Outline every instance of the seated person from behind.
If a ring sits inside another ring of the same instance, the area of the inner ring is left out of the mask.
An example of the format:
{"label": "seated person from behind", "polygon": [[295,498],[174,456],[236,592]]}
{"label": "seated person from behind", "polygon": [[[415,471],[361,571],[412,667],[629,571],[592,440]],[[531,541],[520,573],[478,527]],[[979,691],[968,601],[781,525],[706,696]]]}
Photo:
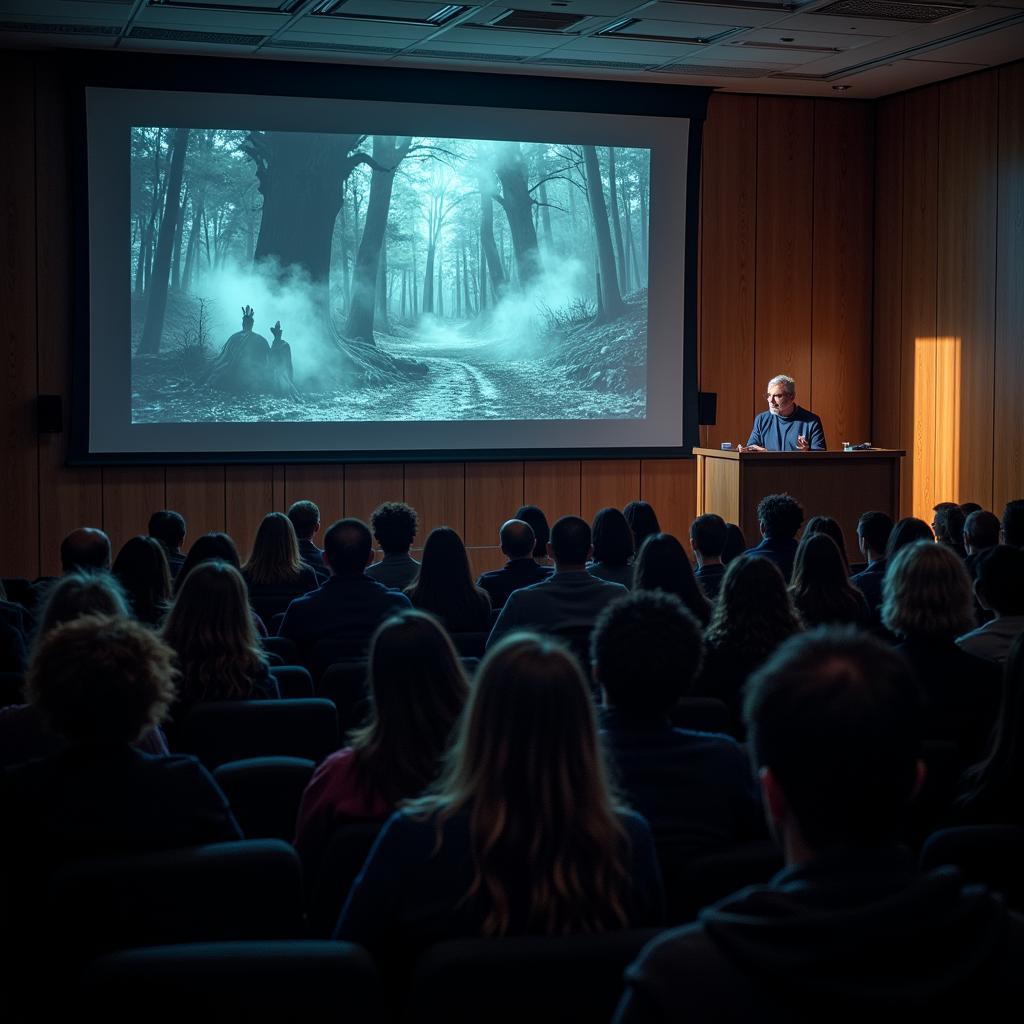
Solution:
{"label": "seated person from behind", "polygon": [[707,513],[696,518],[690,526],[690,546],[694,553],[698,567],[694,575],[706,596],[711,600],[716,599],[726,567],[721,559],[727,536],[727,525],[722,517],[712,513]]}
{"label": "seated person from behind", "polygon": [[759,773],[766,812],[788,866],[769,883],[748,888],[702,912],[699,922],[662,934],[627,968],[627,991],[616,1017],[618,1024],[678,1020],[723,1024],[752,1021],[773,1022],[955,1020],[994,1020],[1024,992],[1018,966],[1024,951],[1024,920],[1007,910],[1003,901],[965,882],[949,867],[923,876],[898,840],[909,805],[921,783],[921,697],[903,659],[877,639],[845,630],[821,630],[787,641],[751,681],[745,707],[751,757]]}
{"label": "seated person from behind", "polygon": [[739,450],[748,452],[825,450],[827,446],[820,417],[796,404],[796,385],[794,379],[782,374],[769,381],[767,390],[768,410],[756,416],[747,444],[739,446]]}
{"label": "seated person from behind", "polygon": [[186,520],[177,512],[165,509],[152,513],[148,523],[148,535],[159,541],[164,548],[173,582],[184,563],[185,556],[181,549],[186,537],[187,531]]}
{"label": "seated person from behind", "polygon": [[457,532],[448,527],[441,526],[432,530],[425,543],[418,577],[404,591],[414,607],[430,613],[437,617],[449,633],[486,633],[491,627],[491,604],[487,592],[474,584],[466,548]]}
{"label": "seated person from behind", "polygon": [[247,585],[251,602],[263,618],[270,619],[273,615],[284,611],[293,598],[317,589],[319,582],[316,573],[301,560],[295,531],[290,519],[281,513],[271,512],[264,517],[257,532],[249,559],[241,570]]}
{"label": "seated person from behind", "polygon": [[507,638],[482,661],[439,784],[422,798],[407,804],[388,820],[353,887],[338,922],[334,938],[361,943],[375,956],[403,961],[425,947],[446,939],[522,935],[560,935],[656,925],[664,912],[661,880],[648,826],[641,816],[617,806],[609,789],[600,753],[593,705],[579,665],[562,647],[533,635],[519,634]]}
{"label": "seated person from behind", "polygon": [[590,525],[584,520],[574,516],[563,516],[552,527],[548,550],[555,564],[555,572],[545,580],[514,592],[509,597],[488,637],[487,646],[491,646],[508,633],[521,628],[533,628],[541,631],[556,632],[590,627],[602,609],[612,600],[629,591],[620,584],[599,579],[586,571],[586,564],[592,553]]}
{"label": "seated person from behind", "polygon": [[361,520],[350,518],[336,521],[324,535],[324,560],[332,574],[322,587],[292,601],[280,626],[279,634],[292,640],[306,653],[318,640],[343,639],[360,646],[367,644],[375,628],[392,613],[411,606],[408,598],[370,577],[365,570],[373,558],[372,539],[369,528]]}
{"label": "seated person from behind", "polygon": [[541,565],[534,559],[535,535],[531,526],[523,520],[511,519],[502,524],[499,532],[500,548],[508,560],[502,568],[481,574],[477,580],[477,585],[486,591],[490,597],[492,608],[499,609],[504,606],[510,594],[514,591],[541,581],[550,576],[553,571],[552,567]]}
{"label": "seated person from behind", "polygon": [[319,507],[313,502],[308,500],[298,500],[289,507],[287,515],[293,526],[297,538],[300,558],[305,565],[313,570],[320,582],[327,578],[327,570],[323,560],[323,551],[315,543],[313,539],[320,528],[321,520]]}
{"label": "seated person from behind", "polygon": [[1018,636],[1024,632],[1024,551],[1005,545],[1000,545],[985,552],[979,561],[974,587],[975,594],[982,607],[996,615],[993,619],[957,638],[958,646],[969,653],[1005,665],[1011,647]]}
{"label": "seated person from behind", "polygon": [[700,625],[675,596],[652,591],[636,591],[609,604],[599,617],[591,639],[593,678],[604,690],[607,709],[601,720],[603,736],[625,798],[648,820],[662,863],[675,862],[765,835],[763,814],[751,768],[738,743],[728,736],[672,727],[669,714],[681,698],[687,695],[704,656]]}
{"label": "seated person from behind", "polygon": [[965,563],[972,578],[977,578],[977,562],[983,554],[1000,543],[1000,520],[994,513],[983,510],[977,510],[966,517],[963,530],[964,545],[966,553]]}
{"label": "seated person from behind", "polygon": [[885,554],[890,536],[894,525],[890,516],[883,512],[869,511],[860,516],[857,526],[858,548],[867,562],[867,567],[850,578],[850,582],[860,590],[868,604],[873,622],[878,623],[880,607],[882,602],[882,585],[888,563]]}
{"label": "seated person from behind", "polygon": [[604,507],[597,512],[592,523],[593,559],[587,566],[587,571],[594,577],[621,584],[629,589],[633,586],[634,535],[623,513],[617,507]]}
{"label": "seated person from behind", "polygon": [[402,502],[385,502],[371,513],[371,527],[375,538],[383,553],[383,559],[366,567],[366,575],[390,589],[402,590],[415,581],[421,564],[410,556],[409,551],[417,532],[418,518],[415,509]]}
{"label": "seated person from behind", "polygon": [[242,310],[242,330],[232,335],[225,344],[214,363],[208,382],[211,387],[233,393],[262,393],[270,390],[269,369],[271,346],[265,337],[253,331],[255,311],[247,304]]}
{"label": "seated person from behind", "polygon": [[759,503],[756,510],[763,541],[748,551],[748,555],[755,555],[767,558],[774,562],[782,573],[786,583],[790,582],[798,544],[795,536],[804,519],[804,510],[797,500],[787,493],[766,495]]}

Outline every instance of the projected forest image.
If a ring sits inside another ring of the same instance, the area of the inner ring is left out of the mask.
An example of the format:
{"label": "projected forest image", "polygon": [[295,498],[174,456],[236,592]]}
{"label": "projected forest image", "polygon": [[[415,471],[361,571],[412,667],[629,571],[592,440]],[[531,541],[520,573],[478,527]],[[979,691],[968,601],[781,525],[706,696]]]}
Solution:
{"label": "projected forest image", "polygon": [[131,244],[132,418],[134,423],[638,419],[646,412],[649,149],[373,135],[149,127],[131,129]]}

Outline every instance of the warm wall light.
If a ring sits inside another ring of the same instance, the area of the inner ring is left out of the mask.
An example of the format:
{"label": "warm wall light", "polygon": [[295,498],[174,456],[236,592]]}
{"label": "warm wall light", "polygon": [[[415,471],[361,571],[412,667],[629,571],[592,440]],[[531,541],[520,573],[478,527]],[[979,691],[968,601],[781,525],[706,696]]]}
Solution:
{"label": "warm wall light", "polygon": [[912,489],[913,515],[931,523],[933,506],[939,501],[959,501],[961,354],[961,339],[956,337],[915,338]]}

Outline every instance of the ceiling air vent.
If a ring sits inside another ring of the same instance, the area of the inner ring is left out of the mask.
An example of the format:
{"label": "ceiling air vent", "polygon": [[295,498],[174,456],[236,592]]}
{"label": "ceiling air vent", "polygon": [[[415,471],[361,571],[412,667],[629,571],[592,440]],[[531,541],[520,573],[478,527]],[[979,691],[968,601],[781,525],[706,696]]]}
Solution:
{"label": "ceiling air vent", "polygon": [[561,32],[584,20],[586,15],[559,12],[516,10],[508,10],[486,23],[491,26],[512,29],[557,32]]}
{"label": "ceiling air vent", "polygon": [[613,61],[578,59],[550,57],[529,61],[532,65],[561,66],[599,68],[616,70],[647,71],[648,64],[640,63],[633,63]]}
{"label": "ceiling air vent", "polygon": [[720,78],[745,78],[749,79],[767,77],[773,73],[774,69],[752,67],[679,64],[674,64],[657,68],[658,73],[663,73]]}
{"label": "ceiling air vent", "polygon": [[523,59],[521,56],[478,52],[453,52],[444,50],[422,49],[406,52],[407,57],[425,57],[445,59],[451,61],[467,61],[520,63]]}
{"label": "ceiling air vent", "polygon": [[43,23],[29,22],[5,21],[0,23],[0,33],[16,32],[39,34],[84,35],[119,36],[123,27],[115,26],[89,24]]}
{"label": "ceiling air vent", "polygon": [[265,36],[260,34],[242,34],[168,29],[156,27],[137,26],[130,30],[129,37],[135,39],[162,40],[167,41],[246,46],[256,46],[263,42]]}
{"label": "ceiling air vent", "polygon": [[811,12],[816,16],[820,15],[890,21],[896,21],[929,24],[970,9],[966,5],[906,2],[888,2],[888,0],[836,0],[838,1]]}
{"label": "ceiling air vent", "polygon": [[322,41],[271,39],[265,44],[267,48],[298,50],[317,50],[337,52],[375,54],[389,55],[398,53],[400,48],[394,47],[363,45]]}

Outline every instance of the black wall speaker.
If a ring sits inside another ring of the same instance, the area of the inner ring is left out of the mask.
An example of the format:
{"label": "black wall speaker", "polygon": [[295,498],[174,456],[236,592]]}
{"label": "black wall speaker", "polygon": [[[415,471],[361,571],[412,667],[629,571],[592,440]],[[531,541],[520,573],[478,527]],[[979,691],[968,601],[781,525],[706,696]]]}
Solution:
{"label": "black wall speaker", "polygon": [[699,425],[715,425],[717,413],[717,392],[698,392],[698,421]]}
{"label": "black wall speaker", "polygon": [[40,434],[58,434],[63,432],[63,400],[61,395],[39,395],[37,399],[37,429]]}

